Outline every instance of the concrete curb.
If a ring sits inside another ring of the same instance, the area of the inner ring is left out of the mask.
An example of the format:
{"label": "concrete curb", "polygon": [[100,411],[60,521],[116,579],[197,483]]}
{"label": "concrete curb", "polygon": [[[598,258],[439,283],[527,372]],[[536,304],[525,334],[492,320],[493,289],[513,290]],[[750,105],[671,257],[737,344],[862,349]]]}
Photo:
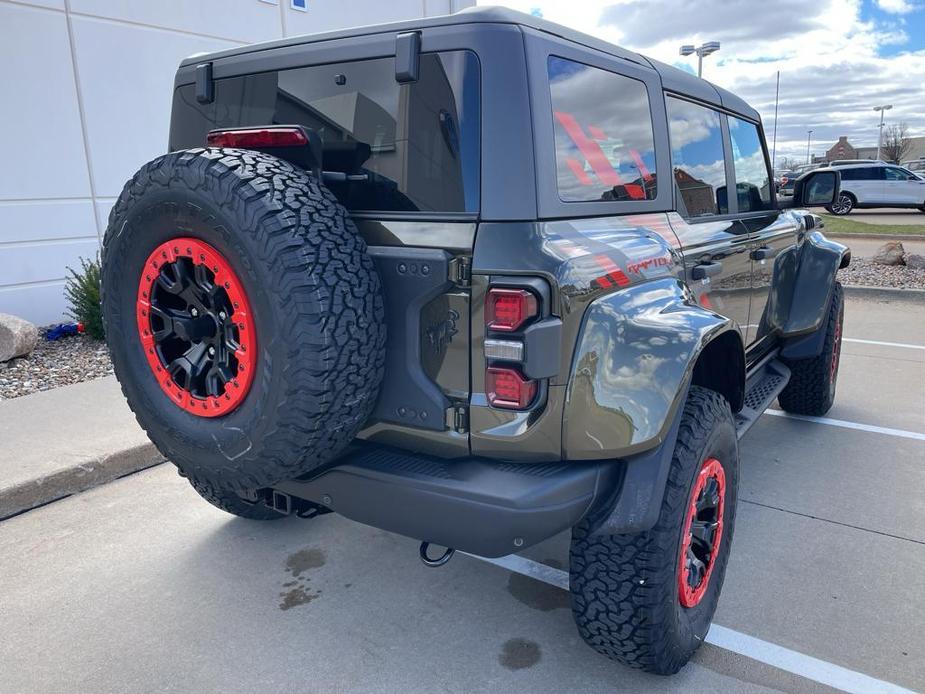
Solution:
{"label": "concrete curb", "polygon": [[827,238],[840,242],[860,239],[861,240],[880,240],[885,243],[889,241],[916,241],[925,242],[925,234],[888,234],[866,233],[835,233],[827,231],[824,226],[822,230]]}
{"label": "concrete curb", "polygon": [[860,298],[867,298],[885,300],[916,301],[925,301],[925,290],[916,289],[873,287],[858,285],[843,285],[846,292],[849,296]]}
{"label": "concrete curb", "polygon": [[150,442],[121,450],[40,476],[17,485],[0,488],[0,520],[4,519],[66,497],[107,483],[124,476],[164,463],[165,459]]}

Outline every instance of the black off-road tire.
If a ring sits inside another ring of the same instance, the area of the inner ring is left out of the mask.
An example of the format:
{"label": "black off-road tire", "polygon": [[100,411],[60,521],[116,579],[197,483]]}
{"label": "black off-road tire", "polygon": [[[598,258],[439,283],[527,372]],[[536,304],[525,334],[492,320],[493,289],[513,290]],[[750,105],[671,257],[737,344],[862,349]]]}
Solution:
{"label": "black off-road tire", "polygon": [[[331,192],[308,173],[274,157],[253,151],[203,148],[170,153],[147,164],[127,183],[110,215],[102,253],[102,308],[114,369],[130,407],[160,452],[175,463],[209,501],[237,515],[255,515],[258,511],[237,506],[236,497],[305,474],[331,460],[351,441],[374,407],[383,373],[385,345],[384,311],[379,278],[356,227]],[[192,238],[211,246],[224,258],[243,288],[253,319],[257,339],[252,381],[243,400],[232,411],[217,417],[197,416],[169,401],[147,361],[136,317],[140,278],[151,251],[178,236]]]}
{"label": "black off-road tire", "polygon": [[[693,385],[684,408],[661,510],[656,524],[649,532],[621,535],[595,535],[592,522],[584,521],[573,529],[570,556],[570,584],[573,613],[580,635],[596,651],[628,666],[663,675],[674,674],[686,664],[708,632],[722,586],[734,529],[738,467],[738,449],[734,421],[728,402],[717,392]],[[683,530],[696,478],[704,462],[711,458],[719,460],[725,475],[725,497],[722,534],[711,575],[699,603],[690,608],[682,606],[679,585]]]}
{"label": "black off-road tire", "polygon": [[790,413],[814,416],[821,416],[827,413],[834,402],[840,358],[842,329],[844,314],[844,301],[842,285],[836,281],[824,329],[826,333],[822,352],[816,357],[800,360],[784,360],[791,371],[790,381],[777,398],[781,408]]}

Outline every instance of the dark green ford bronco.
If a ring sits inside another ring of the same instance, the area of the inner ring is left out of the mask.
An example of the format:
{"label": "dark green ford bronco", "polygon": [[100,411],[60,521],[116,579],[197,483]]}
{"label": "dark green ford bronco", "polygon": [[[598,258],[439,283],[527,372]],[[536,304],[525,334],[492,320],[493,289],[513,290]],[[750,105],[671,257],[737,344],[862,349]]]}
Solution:
{"label": "dark green ford bronco", "polygon": [[717,603],[734,533],[740,437],[775,399],[789,412],[821,416],[834,402],[844,301],[835,273],[850,262],[848,248],[827,240],[805,207],[832,204],[839,191],[837,170],[812,171],[800,178],[786,204],[776,198],[759,114],[736,96],[690,74],[570,30],[512,11],[482,8],[449,16],[290,39],[189,58],[177,72],[168,153],[147,164],[127,183],[110,216],[103,256],[103,309],[116,371],[129,403],[154,443],[208,501],[233,514],[258,520],[331,512],[421,540],[422,559],[437,566],[457,549],[491,558],[514,553],[570,529],[570,588],[577,628],[591,647],[622,662],[657,673],[676,673],[704,639]]}

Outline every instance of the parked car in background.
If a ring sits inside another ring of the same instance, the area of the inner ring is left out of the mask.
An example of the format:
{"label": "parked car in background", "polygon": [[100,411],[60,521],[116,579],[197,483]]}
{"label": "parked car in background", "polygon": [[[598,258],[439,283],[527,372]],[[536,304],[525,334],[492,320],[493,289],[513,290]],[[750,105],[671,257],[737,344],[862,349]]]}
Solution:
{"label": "parked car in background", "polygon": [[901,166],[918,175],[925,175],[925,158],[919,158],[921,159],[907,161],[902,163]]}
{"label": "parked car in background", "polygon": [[794,171],[787,171],[780,173],[780,174],[777,180],[777,191],[779,196],[792,196],[794,192],[794,185],[796,180],[800,174]]}
{"label": "parked car in background", "polygon": [[841,188],[837,201],[827,209],[832,213],[838,215],[846,215],[856,208],[890,207],[901,208],[914,208],[925,212],[925,180],[907,168],[878,162],[871,164],[857,164],[838,167],[841,177]]}

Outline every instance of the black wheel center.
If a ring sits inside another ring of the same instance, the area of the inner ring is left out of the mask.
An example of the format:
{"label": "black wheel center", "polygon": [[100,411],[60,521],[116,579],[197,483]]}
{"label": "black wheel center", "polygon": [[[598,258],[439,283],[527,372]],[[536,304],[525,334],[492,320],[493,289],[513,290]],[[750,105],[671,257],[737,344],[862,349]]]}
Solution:
{"label": "black wheel center", "polygon": [[696,513],[691,523],[691,541],[685,558],[688,570],[688,584],[693,588],[697,588],[705,579],[710,560],[713,554],[719,521],[720,505],[720,489],[718,480],[714,477],[709,477],[695,502]]}
{"label": "black wheel center", "polygon": [[216,284],[214,272],[205,265],[195,263],[190,258],[182,257],[162,266],[151,293],[151,327],[159,359],[177,385],[198,398],[217,397],[223,394],[228,383],[232,381],[238,370],[237,352],[240,348],[240,340],[237,327],[231,319],[235,309],[224,287]]}

